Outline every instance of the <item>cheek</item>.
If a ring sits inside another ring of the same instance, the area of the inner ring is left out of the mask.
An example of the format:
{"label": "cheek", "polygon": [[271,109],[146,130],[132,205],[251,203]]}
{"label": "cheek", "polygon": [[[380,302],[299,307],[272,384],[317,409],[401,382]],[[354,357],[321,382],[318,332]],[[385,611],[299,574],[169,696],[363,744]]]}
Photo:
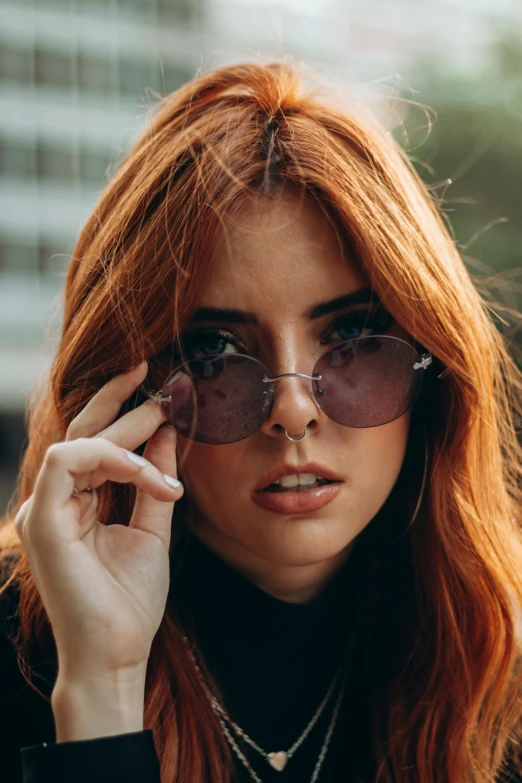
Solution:
{"label": "cheek", "polygon": [[[363,494],[372,493],[374,499],[380,507],[392,489],[399,475],[403,462],[406,450],[410,420],[410,412],[396,420],[380,427],[369,428],[361,432],[360,438],[357,444],[357,452],[356,469],[352,476],[353,482]],[[368,494],[368,498],[373,497]]]}
{"label": "cheek", "polygon": [[200,510],[208,512],[217,506],[224,508],[232,503],[234,496],[240,494],[241,487],[249,486],[252,482],[252,478],[246,478],[245,469],[256,457],[245,447],[246,441],[220,446],[206,446],[195,443],[190,444],[178,434],[179,450],[178,463],[179,467],[178,474],[189,494]]}

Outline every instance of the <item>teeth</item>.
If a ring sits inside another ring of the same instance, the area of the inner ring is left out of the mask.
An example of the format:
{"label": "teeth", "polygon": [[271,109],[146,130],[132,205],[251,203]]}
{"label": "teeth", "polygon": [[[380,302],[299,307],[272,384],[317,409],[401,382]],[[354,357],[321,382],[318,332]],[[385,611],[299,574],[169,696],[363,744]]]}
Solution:
{"label": "teeth", "polygon": [[324,478],[310,473],[302,473],[298,474],[294,474],[285,476],[275,482],[286,488],[295,487],[299,485],[309,485],[314,484],[317,479]]}

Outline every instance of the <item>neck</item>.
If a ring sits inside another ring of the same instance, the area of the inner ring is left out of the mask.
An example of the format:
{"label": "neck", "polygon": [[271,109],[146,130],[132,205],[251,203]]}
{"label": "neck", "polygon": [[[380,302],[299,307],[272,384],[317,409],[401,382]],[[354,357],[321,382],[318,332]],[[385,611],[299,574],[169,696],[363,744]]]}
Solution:
{"label": "neck", "polygon": [[348,558],[354,542],[331,558],[316,563],[301,565],[290,565],[278,563],[262,558],[237,541],[227,537],[210,525],[198,524],[193,532],[209,549],[260,589],[278,599],[290,603],[307,603],[320,594],[330,582]]}

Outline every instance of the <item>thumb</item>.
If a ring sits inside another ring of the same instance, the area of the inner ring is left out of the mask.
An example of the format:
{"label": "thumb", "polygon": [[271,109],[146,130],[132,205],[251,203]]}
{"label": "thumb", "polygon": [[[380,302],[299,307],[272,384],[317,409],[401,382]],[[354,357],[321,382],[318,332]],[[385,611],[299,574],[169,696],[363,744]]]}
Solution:
{"label": "thumb", "polygon": [[[144,530],[160,537],[168,552],[170,545],[172,514],[174,509],[175,501],[164,501],[158,500],[138,487],[135,504],[129,527]],[[176,450],[176,432],[171,425],[160,427],[147,442],[143,456],[163,472],[177,479]],[[181,485],[179,492],[179,498],[184,493]]]}

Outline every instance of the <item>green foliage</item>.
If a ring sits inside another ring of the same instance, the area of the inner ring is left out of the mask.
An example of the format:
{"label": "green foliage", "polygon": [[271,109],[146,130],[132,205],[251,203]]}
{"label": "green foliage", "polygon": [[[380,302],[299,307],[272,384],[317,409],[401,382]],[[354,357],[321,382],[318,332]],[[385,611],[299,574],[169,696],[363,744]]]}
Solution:
{"label": "green foliage", "polygon": [[[508,31],[490,48],[486,69],[473,75],[450,72],[441,67],[441,63],[425,63],[416,73],[414,88],[417,92],[403,122],[394,129],[394,135],[412,158],[417,169],[425,182],[431,186],[441,183],[433,192],[443,199],[442,206],[452,224],[457,245],[463,254],[471,255],[496,271],[522,268],[522,38]],[[415,105],[417,100],[427,111]],[[444,183],[449,177],[451,184]]]}

